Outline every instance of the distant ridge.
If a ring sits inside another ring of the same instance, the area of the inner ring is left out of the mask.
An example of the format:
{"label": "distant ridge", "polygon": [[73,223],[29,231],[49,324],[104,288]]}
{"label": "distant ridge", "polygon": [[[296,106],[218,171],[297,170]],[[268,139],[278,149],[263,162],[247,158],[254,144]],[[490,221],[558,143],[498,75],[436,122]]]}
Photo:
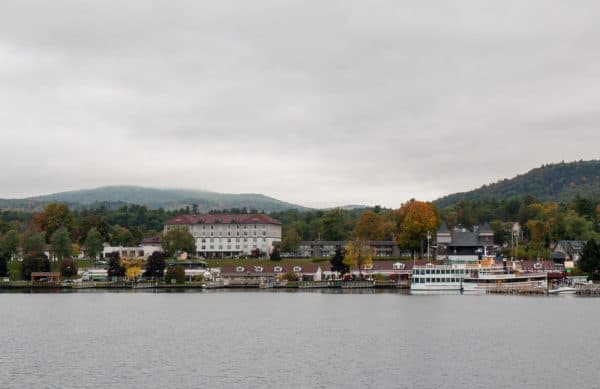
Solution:
{"label": "distant ridge", "polygon": [[480,200],[488,198],[501,199],[531,195],[542,201],[552,201],[563,202],[570,201],[578,195],[586,197],[595,197],[600,196],[600,160],[591,160],[589,161],[566,162],[544,165],[510,179],[505,179],[489,185],[485,185],[477,189],[467,192],[452,194],[441,198],[435,201],[438,206],[443,208],[457,203],[462,200]]}
{"label": "distant ridge", "polygon": [[243,208],[269,212],[286,210],[290,209],[307,210],[308,208],[276,199],[260,194],[232,194],[186,189],[163,189],[134,186],[106,186],[98,188],[70,191],[18,199],[0,200],[0,207],[5,208],[34,209],[48,202],[61,202],[78,206],[92,206],[96,204],[128,203],[132,204],[145,205],[150,208],[164,208],[171,209],[197,205],[200,212],[205,212],[218,209]]}

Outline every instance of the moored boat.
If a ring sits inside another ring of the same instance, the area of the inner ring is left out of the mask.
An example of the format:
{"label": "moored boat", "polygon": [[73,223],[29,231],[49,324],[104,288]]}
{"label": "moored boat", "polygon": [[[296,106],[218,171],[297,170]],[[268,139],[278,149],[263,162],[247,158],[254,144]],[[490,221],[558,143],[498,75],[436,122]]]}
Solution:
{"label": "moored boat", "polygon": [[577,289],[573,287],[565,286],[560,286],[553,289],[551,289],[547,292],[550,294],[558,295],[575,294],[577,293]]}

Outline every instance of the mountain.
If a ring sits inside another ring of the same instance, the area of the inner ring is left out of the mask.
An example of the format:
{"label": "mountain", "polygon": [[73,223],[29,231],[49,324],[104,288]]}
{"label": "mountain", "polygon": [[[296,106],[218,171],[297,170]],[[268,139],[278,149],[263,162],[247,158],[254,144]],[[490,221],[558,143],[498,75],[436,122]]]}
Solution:
{"label": "mountain", "polygon": [[116,203],[145,205],[150,208],[157,208],[161,207],[169,209],[197,205],[200,211],[204,212],[215,209],[245,208],[250,209],[263,210],[268,212],[292,209],[307,210],[308,208],[279,200],[259,194],[230,194],[196,190],[182,189],[161,189],[131,186],[108,186],[98,188],[63,192],[20,199],[0,200],[0,208],[16,208],[30,210],[38,208],[49,202],[61,202],[76,206],[89,206],[102,203],[112,204]]}
{"label": "mountain", "polygon": [[480,200],[488,198],[503,199],[528,195],[533,196],[542,201],[570,201],[578,195],[586,197],[595,197],[600,196],[600,160],[591,160],[543,165],[528,172],[510,179],[505,179],[489,185],[485,185],[477,189],[467,192],[452,194],[441,198],[435,201],[437,206],[443,208],[455,204],[462,200]]}

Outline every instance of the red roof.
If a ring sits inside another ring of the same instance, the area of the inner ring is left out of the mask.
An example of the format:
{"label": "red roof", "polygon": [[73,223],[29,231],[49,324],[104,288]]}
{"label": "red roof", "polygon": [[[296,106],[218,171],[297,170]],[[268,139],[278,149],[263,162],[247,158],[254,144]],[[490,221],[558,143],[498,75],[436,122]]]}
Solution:
{"label": "red roof", "polygon": [[160,235],[156,235],[156,236],[144,239],[141,242],[141,244],[156,244],[161,243],[161,239]]}
{"label": "red roof", "polygon": [[281,222],[265,214],[217,214],[213,215],[209,214],[203,215],[181,215],[170,219],[165,222],[166,225],[180,225],[203,224],[272,224],[281,225]]}

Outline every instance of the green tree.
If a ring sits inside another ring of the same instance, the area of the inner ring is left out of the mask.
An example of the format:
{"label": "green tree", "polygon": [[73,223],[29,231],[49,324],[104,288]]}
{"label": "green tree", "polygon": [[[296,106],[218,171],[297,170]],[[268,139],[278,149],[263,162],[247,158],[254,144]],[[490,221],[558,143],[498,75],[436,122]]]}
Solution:
{"label": "green tree", "polygon": [[348,237],[349,225],[349,221],[343,211],[343,210],[336,208],[326,212],[321,218],[319,224],[320,235],[322,240],[337,241],[346,240]]}
{"label": "green tree", "polygon": [[93,226],[88,232],[84,244],[85,248],[85,252],[90,259],[96,259],[103,249],[103,238],[99,231]]}
{"label": "green tree", "polygon": [[135,246],[140,243],[134,236],[132,232],[127,228],[118,225],[113,228],[110,243],[114,246],[121,246],[130,247]]}
{"label": "green tree", "polygon": [[175,280],[176,284],[181,284],[185,283],[185,271],[183,267],[181,266],[170,266],[169,268],[168,266],[166,273],[165,278],[168,283],[169,283],[173,282],[170,280]]}
{"label": "green tree", "polygon": [[63,259],[60,263],[60,271],[62,276],[65,277],[72,277],[77,275],[78,271],[78,267],[76,262],[72,259]]}
{"label": "green tree", "polygon": [[195,239],[186,227],[177,227],[169,229],[166,233],[162,233],[161,242],[163,250],[167,256],[171,257],[179,253],[184,252],[195,255],[196,249]]}
{"label": "green tree", "polygon": [[29,231],[24,235],[23,244],[23,252],[26,254],[30,253],[39,254],[44,254],[46,242],[45,238],[45,234],[39,232]]}
{"label": "green tree", "polygon": [[281,260],[281,256],[278,247],[274,247],[272,251],[271,252],[269,257],[271,261],[279,261]]}
{"label": "green tree", "polygon": [[31,278],[31,272],[41,272],[50,271],[50,263],[47,257],[43,253],[39,253],[30,252],[24,256],[23,260],[21,264],[21,271],[23,279],[27,280]]}
{"label": "green tree", "polygon": [[164,274],[164,270],[166,266],[165,258],[166,258],[165,254],[159,251],[152,253],[149,257],[146,262],[145,268],[144,277],[156,279],[158,278],[162,278]]}
{"label": "green tree", "polygon": [[282,243],[281,248],[283,252],[292,253],[297,251],[301,240],[300,236],[296,228],[292,227],[287,229],[283,235]]}
{"label": "green tree", "polygon": [[19,242],[19,235],[16,231],[11,229],[4,234],[0,240],[0,250],[8,254],[10,259],[16,255],[17,253]]}
{"label": "green tree", "polygon": [[582,255],[578,262],[578,266],[582,271],[591,275],[592,279],[600,279],[600,246],[597,241],[592,239],[587,242],[582,252]]}
{"label": "green tree", "polygon": [[9,275],[8,262],[10,259],[10,255],[8,252],[4,251],[0,251],[0,277],[5,277]]}
{"label": "green tree", "polygon": [[344,261],[344,251],[342,247],[337,247],[335,251],[335,253],[332,257],[330,261],[331,265],[331,271],[338,272],[343,275],[349,272],[349,268],[348,266]]}
{"label": "green tree", "polygon": [[51,246],[53,255],[60,260],[71,256],[72,250],[72,243],[68,231],[64,226],[55,231],[51,238]]}
{"label": "green tree", "polygon": [[125,268],[122,263],[118,252],[113,252],[108,255],[109,259],[107,272],[109,277],[115,277],[120,278],[125,276]]}

